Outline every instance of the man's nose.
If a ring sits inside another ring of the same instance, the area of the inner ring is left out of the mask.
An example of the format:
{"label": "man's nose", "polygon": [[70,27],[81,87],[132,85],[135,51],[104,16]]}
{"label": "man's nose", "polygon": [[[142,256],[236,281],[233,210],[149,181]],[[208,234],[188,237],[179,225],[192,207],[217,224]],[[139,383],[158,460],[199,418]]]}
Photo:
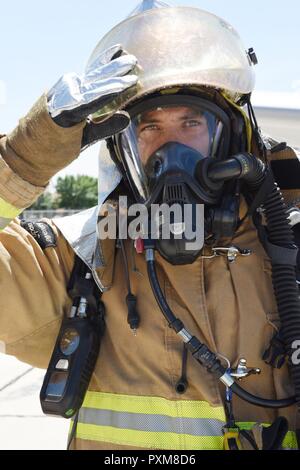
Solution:
{"label": "man's nose", "polygon": [[163,143],[172,142],[181,142],[182,138],[182,136],[180,132],[176,129],[170,129],[166,131],[163,136]]}
{"label": "man's nose", "polygon": [[168,129],[167,132],[168,139],[173,138],[177,136],[178,136],[179,132],[178,129],[174,128],[172,128],[172,127]]}

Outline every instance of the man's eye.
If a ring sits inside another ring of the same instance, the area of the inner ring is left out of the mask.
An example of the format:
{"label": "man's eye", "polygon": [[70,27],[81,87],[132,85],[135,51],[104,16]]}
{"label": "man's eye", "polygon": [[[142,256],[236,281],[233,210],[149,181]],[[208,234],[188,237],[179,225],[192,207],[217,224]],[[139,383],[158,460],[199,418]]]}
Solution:
{"label": "man's eye", "polygon": [[184,127],[194,127],[202,125],[202,121],[198,120],[189,120],[184,122]]}
{"label": "man's eye", "polygon": [[150,125],[147,125],[141,128],[140,132],[143,133],[141,132],[148,131],[159,130],[159,127],[157,125],[153,124],[148,124]]}

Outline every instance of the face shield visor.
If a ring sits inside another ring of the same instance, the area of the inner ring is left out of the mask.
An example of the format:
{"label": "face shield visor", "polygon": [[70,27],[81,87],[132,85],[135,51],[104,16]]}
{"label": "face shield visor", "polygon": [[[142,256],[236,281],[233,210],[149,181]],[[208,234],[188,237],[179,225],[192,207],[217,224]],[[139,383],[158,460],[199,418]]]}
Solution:
{"label": "face shield visor", "polygon": [[118,24],[101,39],[88,60],[86,71],[90,71],[107,49],[117,44],[121,44],[124,50],[129,54],[133,54],[137,59],[137,65],[134,72],[139,78],[139,85],[135,90],[131,89],[114,100],[109,105],[95,113],[94,118],[101,119],[147,95],[151,94],[160,89],[174,87],[205,86],[223,90],[230,99],[236,102],[244,95],[252,92],[254,88],[255,77],[253,64],[236,30],[224,20],[208,12],[192,7],[169,7],[167,8],[156,8],[148,10],[138,9],[135,15]]}
{"label": "face shield visor", "polygon": [[122,162],[136,200],[141,203],[148,204],[157,184],[168,175],[181,174],[193,182],[197,165],[201,160],[208,158],[222,159],[228,156],[230,132],[229,120],[226,114],[214,104],[201,98],[189,96],[177,96],[173,95],[148,99],[128,110],[131,116],[131,122],[128,128],[116,137],[115,142],[118,156]]}

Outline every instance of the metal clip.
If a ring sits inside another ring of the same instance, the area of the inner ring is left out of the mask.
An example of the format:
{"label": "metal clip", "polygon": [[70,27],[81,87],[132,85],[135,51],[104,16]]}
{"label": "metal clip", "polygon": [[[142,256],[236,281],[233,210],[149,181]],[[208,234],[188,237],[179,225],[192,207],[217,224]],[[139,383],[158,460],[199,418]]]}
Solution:
{"label": "metal clip", "polygon": [[[86,318],[87,316],[87,310],[88,302],[86,298],[81,296],[77,313],[80,318]],[[87,273],[85,277],[86,280],[90,280],[92,277],[91,273]]]}
{"label": "metal clip", "polygon": [[230,375],[240,380],[250,375],[256,374],[260,374],[261,373],[261,369],[257,368],[248,368],[247,365],[247,361],[245,358],[241,358],[238,363],[238,365],[235,369],[231,369]]}
{"label": "metal clip", "polygon": [[209,256],[203,256],[203,258],[207,259],[211,259],[218,256],[227,256],[228,263],[232,263],[236,261],[237,256],[248,256],[252,254],[252,251],[249,249],[242,249],[236,246],[231,246],[229,247],[218,247],[212,248],[213,255]]}

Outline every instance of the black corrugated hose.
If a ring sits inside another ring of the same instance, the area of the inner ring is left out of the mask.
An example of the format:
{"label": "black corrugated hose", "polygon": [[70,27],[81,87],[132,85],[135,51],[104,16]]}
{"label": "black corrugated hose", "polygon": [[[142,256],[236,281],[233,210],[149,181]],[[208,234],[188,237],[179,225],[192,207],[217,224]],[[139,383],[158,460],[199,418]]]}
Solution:
{"label": "black corrugated hose", "polygon": [[[293,347],[294,341],[300,340],[300,304],[298,288],[296,281],[296,263],[297,249],[294,243],[294,237],[292,229],[289,223],[287,209],[280,191],[269,169],[265,170],[264,164],[254,156],[250,154],[239,154],[227,161],[214,163],[208,167],[207,175],[212,181],[229,180],[233,178],[240,179],[245,182],[252,197],[250,197],[253,212],[257,207],[262,206],[266,220],[266,228],[257,222],[260,218],[255,210],[254,219],[262,242],[271,259],[272,267],[272,281],[280,319],[282,336],[289,361],[292,379],[295,389],[295,398],[291,397],[281,400],[268,400],[253,396],[244,390],[236,382],[231,386],[232,390],[243,399],[259,406],[275,407],[286,406],[296,401],[300,415],[300,364],[293,363],[292,356],[295,351]],[[149,258],[148,263],[148,272],[153,291],[162,311],[173,328],[181,321],[173,316],[164,298],[157,282],[154,259]],[[300,449],[300,432],[299,428],[296,432],[298,443]],[[222,369],[221,364],[218,368],[216,357],[216,369]],[[197,172],[201,174],[201,165]]]}
{"label": "black corrugated hose", "polygon": [[[300,365],[292,361],[292,357],[295,352],[295,346],[293,349],[293,343],[300,340],[300,304],[298,287],[296,281],[296,267],[291,264],[280,264],[272,261],[272,281],[280,319],[281,323],[281,334],[289,361],[292,381],[294,385],[299,417],[300,420]],[[285,205],[280,191],[275,183],[274,188],[267,197],[264,206],[268,232],[268,239],[272,244],[286,248],[292,249],[294,246],[294,237],[293,232],[288,220],[287,209]],[[297,432],[298,448],[300,448],[300,431],[298,428]]]}
{"label": "black corrugated hose", "polygon": [[[287,208],[280,190],[275,182],[270,169],[265,170],[263,163],[250,154],[240,154],[230,161],[234,160],[247,170],[242,170],[238,178],[243,179],[252,194],[259,192],[253,199],[254,207],[260,205],[258,200],[262,198],[262,206],[266,220],[266,230],[256,221],[260,218],[254,215],[254,222],[256,223],[261,240],[271,259],[272,267],[272,280],[281,326],[281,334],[285,347],[289,362],[292,380],[295,388],[295,395],[300,420],[300,364],[293,363],[292,358],[294,351],[293,343],[300,340],[300,311],[299,290],[296,281],[296,266],[297,248],[294,243],[294,236],[292,228],[289,222]],[[300,448],[300,430],[297,430],[298,447]],[[268,178],[268,183],[264,186],[263,184]],[[211,167],[212,174],[215,168]],[[280,252],[277,247],[282,248]]]}

